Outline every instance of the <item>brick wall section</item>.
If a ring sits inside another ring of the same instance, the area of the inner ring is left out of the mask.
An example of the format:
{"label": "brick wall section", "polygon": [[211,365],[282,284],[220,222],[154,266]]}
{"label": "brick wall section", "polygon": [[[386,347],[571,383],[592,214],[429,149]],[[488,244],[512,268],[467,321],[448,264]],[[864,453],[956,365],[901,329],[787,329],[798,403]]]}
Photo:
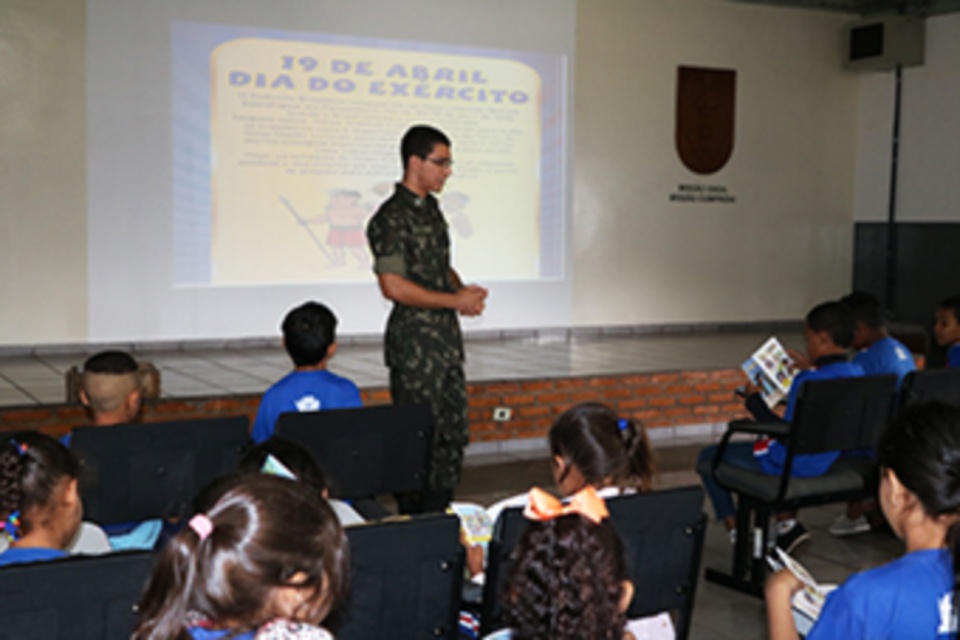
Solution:
{"label": "brick wall section", "polygon": [[[640,420],[651,429],[673,426],[725,422],[745,415],[742,405],[734,396],[734,389],[745,381],[739,368],[718,370],[673,372],[471,383],[468,388],[471,441],[478,442],[543,437],[558,414],[572,405],[582,402],[595,401],[609,404],[623,416]],[[145,402],[144,421],[151,422],[245,414],[253,421],[260,399],[259,394],[217,397],[162,399]],[[0,433],[35,428],[58,437],[74,426],[87,423],[84,408],[78,404],[20,406],[0,409]],[[361,390],[365,405],[390,403],[389,391],[382,388]],[[495,407],[506,407],[512,410],[511,419],[503,422],[493,421]]]}

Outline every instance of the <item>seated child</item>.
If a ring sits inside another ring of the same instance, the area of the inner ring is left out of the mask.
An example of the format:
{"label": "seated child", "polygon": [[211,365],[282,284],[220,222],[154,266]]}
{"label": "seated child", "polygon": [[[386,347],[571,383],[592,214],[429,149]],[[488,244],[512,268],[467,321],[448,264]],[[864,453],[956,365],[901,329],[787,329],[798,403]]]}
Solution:
{"label": "seated child", "polygon": [[[651,491],[655,466],[653,453],[643,424],[629,419],[622,419],[608,406],[598,403],[583,403],[572,407],[559,416],[547,434],[551,457],[551,467],[556,485],[562,495],[569,496],[589,485],[594,487],[604,499],[627,493]],[[501,500],[487,509],[491,519],[495,521],[502,509],[526,505],[528,493]]]}
{"label": "seated child", "polygon": [[[140,422],[142,408],[143,382],[137,361],[127,351],[107,350],[92,355],[83,364],[81,388],[79,392],[80,400],[87,408],[93,426],[113,426]],[[140,522],[118,523],[105,526],[109,539],[109,546],[114,550],[153,549],[158,542],[164,529],[164,523],[157,518]],[[71,444],[71,433],[61,437],[61,442],[69,448]],[[89,523],[84,523],[85,530]]]}
{"label": "seated child", "polygon": [[121,351],[102,351],[88,358],[83,365],[82,384],[79,394],[82,403],[88,408],[94,426],[108,426],[138,422],[141,417],[143,385],[137,362],[129,353]]}
{"label": "seated child", "polygon": [[[621,418],[608,406],[598,403],[583,403],[572,407],[559,416],[551,428],[548,437],[551,456],[551,467],[557,488],[562,496],[572,496],[587,487],[592,487],[602,499],[611,499],[621,495],[652,490],[655,467],[653,452],[643,425],[630,419]],[[644,637],[673,637],[674,633],[668,612],[632,621],[630,626]],[[482,549],[478,546],[468,547],[467,560],[468,573],[478,582],[483,575],[484,561]],[[487,509],[491,521],[495,522],[504,508],[527,506],[530,494],[522,494],[498,502]]]}
{"label": "seated child", "polygon": [[301,412],[358,407],[362,406],[359,390],[354,383],[327,370],[328,363],[336,351],[335,330],[338,321],[331,310],[324,305],[316,302],[308,302],[288,312],[282,325],[284,347],[294,363],[294,370],[270,387],[264,394],[253,426],[252,437],[258,444],[273,435],[277,419],[282,412]]}
{"label": "seated child", "polygon": [[937,344],[948,348],[947,355],[947,366],[951,368],[960,367],[960,296],[952,296],[941,301],[936,312],[935,319],[934,332]]}
{"label": "seated child", "polygon": [[8,548],[0,554],[0,566],[61,558],[68,556],[65,550],[81,529],[82,507],[78,491],[79,463],[70,451],[55,439],[39,433],[26,433],[2,443],[0,450],[0,529],[10,540]]}
{"label": "seated child", "polygon": [[588,486],[574,495],[565,506],[542,490],[532,488],[524,515],[532,521],[521,538],[514,552],[515,563],[503,594],[504,618],[510,630],[494,634],[491,638],[519,640],[590,640],[630,638],[625,633],[626,613],[635,590],[628,578],[622,543],[609,521],[606,506],[593,487]]}
{"label": "seated child", "polygon": [[[800,366],[812,364],[812,368],[805,369],[796,376],[790,390],[786,411],[783,418],[770,411],[755,385],[748,385],[745,405],[759,422],[791,422],[799,390],[805,382],[812,380],[824,380],[863,376],[864,372],[860,365],[848,362],[848,352],[854,340],[855,322],[850,308],[838,302],[827,302],[814,307],[806,316],[804,329],[807,357],[797,356]],[[775,440],[762,439],[757,442],[729,442],[724,453],[724,462],[743,468],[773,475],[780,475],[786,458],[786,448]],[[719,446],[711,445],[699,453],[698,464],[702,481],[716,512],[717,519],[723,522],[733,539],[735,524],[735,509],[731,494],[717,483],[710,472],[702,472],[715,457]],[[797,521],[793,511],[777,514],[777,545],[789,553],[810,536],[805,527]],[[799,455],[793,459],[792,475],[798,477],[815,477],[826,472],[839,457],[839,451]]]}
{"label": "seated child", "polygon": [[285,638],[332,640],[332,636],[319,625],[346,594],[349,568],[346,536],[328,505],[304,484],[275,476],[244,474],[220,485],[211,505],[199,514],[163,548],[143,596],[132,640],[168,640],[172,638],[199,640],[241,640]]}
{"label": "seated child", "polygon": [[266,473],[302,482],[317,494],[326,500],[336,515],[342,526],[347,526],[364,523],[364,519],[348,503],[335,499],[329,499],[329,488],[326,476],[317,464],[310,452],[297,443],[277,436],[272,437],[250,449],[238,465],[238,471],[242,473]]}
{"label": "seated child", "polygon": [[[882,435],[878,450],[878,459],[882,473],[879,498],[882,509],[894,533],[905,542],[906,555],[886,565],[852,576],[829,596],[807,639],[842,638],[850,640],[874,640],[914,638],[954,638],[957,630],[956,601],[960,506],[960,409],[939,403],[907,407]],[[771,576],[765,588],[771,640],[797,639],[798,635],[791,612],[791,597],[803,586],[790,571],[785,570]]]}
{"label": "seated child", "polygon": [[[866,375],[892,374],[898,376],[898,387],[902,382],[904,377],[917,368],[909,349],[890,335],[885,324],[883,308],[878,299],[870,293],[856,291],[839,300],[852,310],[856,323],[853,346],[858,351],[854,356],[852,362],[861,366]],[[830,526],[828,530],[831,535],[843,537],[856,535],[871,531],[871,526],[865,514],[866,509],[873,503],[852,502],[847,505],[846,514],[840,514]],[[859,457],[873,458],[873,451],[850,453]]]}
{"label": "seated child", "polygon": [[854,316],[856,324],[853,343],[853,348],[857,351],[852,361],[862,367],[866,375],[897,374],[899,386],[905,376],[916,369],[915,362],[909,349],[890,335],[885,322],[883,308],[878,299],[870,293],[856,291],[843,298],[839,301],[849,307]]}

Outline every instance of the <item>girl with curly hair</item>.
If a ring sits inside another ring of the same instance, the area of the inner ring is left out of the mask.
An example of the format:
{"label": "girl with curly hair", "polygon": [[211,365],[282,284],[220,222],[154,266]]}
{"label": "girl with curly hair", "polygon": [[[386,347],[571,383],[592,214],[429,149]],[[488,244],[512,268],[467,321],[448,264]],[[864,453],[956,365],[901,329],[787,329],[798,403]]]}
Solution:
{"label": "girl with curly hair", "polygon": [[628,578],[621,541],[609,521],[606,506],[593,487],[588,486],[573,496],[565,505],[540,489],[532,489],[524,515],[532,520],[514,552],[514,567],[504,593],[505,618],[510,630],[501,636],[519,640],[619,640],[624,638],[625,614],[633,595],[633,586]]}

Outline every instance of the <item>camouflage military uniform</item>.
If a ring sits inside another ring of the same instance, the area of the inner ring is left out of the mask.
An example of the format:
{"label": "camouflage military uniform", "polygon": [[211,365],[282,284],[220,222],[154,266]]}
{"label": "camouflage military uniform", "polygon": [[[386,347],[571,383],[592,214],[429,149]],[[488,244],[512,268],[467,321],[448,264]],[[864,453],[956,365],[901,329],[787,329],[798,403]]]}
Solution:
{"label": "camouflage military uniform", "polygon": [[[434,412],[435,428],[431,459],[430,489],[449,490],[455,487],[460,477],[464,448],[468,440],[466,412],[467,404],[463,367],[463,348],[457,312],[452,309],[425,309],[395,303],[387,324],[385,340],[385,361],[390,370],[390,387],[393,401],[398,404],[428,402]],[[367,236],[375,261],[374,269],[377,274],[395,274],[429,290],[453,293],[454,287],[450,273],[450,242],[446,223],[433,195],[421,198],[399,183],[393,196],[384,203],[368,224]]]}

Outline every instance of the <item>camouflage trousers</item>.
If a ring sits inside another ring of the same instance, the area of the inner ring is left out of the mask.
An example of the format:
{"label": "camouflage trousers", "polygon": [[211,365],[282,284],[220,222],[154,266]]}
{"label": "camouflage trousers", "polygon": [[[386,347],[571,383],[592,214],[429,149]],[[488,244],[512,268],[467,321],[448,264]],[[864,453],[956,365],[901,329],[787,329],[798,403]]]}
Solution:
{"label": "camouflage trousers", "polygon": [[390,389],[393,402],[399,404],[428,403],[433,413],[435,425],[431,450],[429,488],[435,490],[451,490],[458,484],[461,475],[464,449],[468,442],[467,403],[465,380],[462,366],[458,364],[428,371],[390,367]]}

